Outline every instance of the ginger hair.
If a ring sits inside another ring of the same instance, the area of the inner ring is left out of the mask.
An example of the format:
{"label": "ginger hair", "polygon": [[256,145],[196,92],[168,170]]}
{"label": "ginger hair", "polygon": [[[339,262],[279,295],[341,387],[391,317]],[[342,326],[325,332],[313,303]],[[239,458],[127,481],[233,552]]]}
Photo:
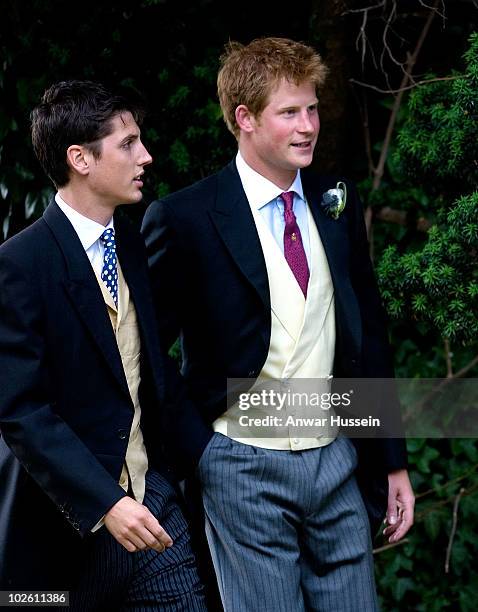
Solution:
{"label": "ginger hair", "polygon": [[257,119],[267,105],[270,94],[279,84],[283,78],[297,86],[305,82],[313,83],[317,92],[324,82],[328,71],[319,54],[310,46],[286,38],[264,37],[252,40],[247,46],[231,40],[226,46],[224,54],[220,58],[221,64],[217,80],[217,91],[224,119],[229,130],[238,138],[240,131],[235,118],[236,107],[244,104]]}

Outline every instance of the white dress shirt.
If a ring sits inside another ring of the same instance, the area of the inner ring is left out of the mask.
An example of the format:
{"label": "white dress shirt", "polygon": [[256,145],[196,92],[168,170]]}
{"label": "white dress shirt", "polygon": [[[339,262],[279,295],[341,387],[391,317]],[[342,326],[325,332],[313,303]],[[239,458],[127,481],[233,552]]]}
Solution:
{"label": "white dress shirt", "polygon": [[114,228],[113,218],[110,219],[109,223],[105,226],[79,213],[64,201],[58,193],[55,196],[55,201],[71,223],[81,242],[96,274],[100,277],[102,272],[104,255],[104,245],[100,238],[104,231],[109,228]]}
{"label": "white dress shirt", "polygon": [[[280,195],[285,191],[251,168],[245,161],[239,151],[236,157],[236,165],[249,205],[259,211],[262,217],[284,254],[284,231],[285,227],[284,212],[284,203]],[[307,212],[307,205],[303,191],[300,174],[298,169],[295,179],[286,191],[294,191],[293,210],[299,227],[306,256],[310,269],[310,245]]]}

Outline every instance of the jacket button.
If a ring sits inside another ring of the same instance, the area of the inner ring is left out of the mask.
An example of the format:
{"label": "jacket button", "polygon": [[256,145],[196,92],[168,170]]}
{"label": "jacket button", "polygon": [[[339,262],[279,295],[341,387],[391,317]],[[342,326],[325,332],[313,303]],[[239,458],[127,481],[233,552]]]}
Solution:
{"label": "jacket button", "polygon": [[124,440],[127,438],[127,431],[124,429],[118,429],[117,433],[119,439]]}

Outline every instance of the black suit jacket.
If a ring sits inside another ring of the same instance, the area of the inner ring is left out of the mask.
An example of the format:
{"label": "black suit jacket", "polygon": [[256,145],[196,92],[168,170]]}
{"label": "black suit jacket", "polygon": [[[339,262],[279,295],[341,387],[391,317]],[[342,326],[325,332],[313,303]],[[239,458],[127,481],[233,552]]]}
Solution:
{"label": "black suit jacket", "polygon": [[[0,247],[0,366],[1,380],[0,411],[0,588],[65,588],[70,586],[76,570],[88,548],[91,528],[125,493],[118,484],[128,442],[134,411],[114,334],[97,279],[75,231],[56,203],[52,202],[41,219]],[[160,405],[164,398],[162,359],[157,341],[157,331],[149,286],[144,244],[127,219],[114,215],[118,257],[137,312],[142,348],[140,399],[142,410],[142,426],[150,465],[162,471],[164,464],[160,446]]]}
{"label": "black suit jacket", "polygon": [[[197,462],[212,433],[211,424],[226,408],[226,378],[257,378],[267,357],[271,330],[270,301],[267,270],[255,224],[235,164],[231,163],[220,172],[150,205],[145,215],[142,230],[146,241],[160,331],[165,344],[169,346],[180,332],[183,357],[182,372],[193,401],[182,405],[181,409],[167,415],[167,427],[176,443],[173,450],[177,462],[187,469]],[[337,221],[327,216],[320,204],[322,193],[336,186],[337,178],[316,176],[304,170],[301,175],[304,189],[327,256],[334,287],[337,337],[335,351],[334,376],[352,378],[393,378],[393,369],[386,329],[386,322],[369,256],[362,206],[354,186],[347,181],[348,195],[346,208]],[[387,472],[407,466],[404,440],[357,441],[361,466],[357,474],[374,529],[385,511]]]}

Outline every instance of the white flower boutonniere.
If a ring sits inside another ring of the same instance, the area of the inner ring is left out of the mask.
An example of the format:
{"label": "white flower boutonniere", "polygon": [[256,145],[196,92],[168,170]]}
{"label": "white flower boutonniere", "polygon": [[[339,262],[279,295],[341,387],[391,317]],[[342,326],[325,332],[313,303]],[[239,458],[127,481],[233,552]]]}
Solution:
{"label": "white flower boutonniere", "polygon": [[321,206],[323,207],[326,213],[334,219],[337,220],[340,215],[344,210],[346,203],[347,191],[345,183],[340,181],[336,184],[336,188],[327,190],[322,196]]}

